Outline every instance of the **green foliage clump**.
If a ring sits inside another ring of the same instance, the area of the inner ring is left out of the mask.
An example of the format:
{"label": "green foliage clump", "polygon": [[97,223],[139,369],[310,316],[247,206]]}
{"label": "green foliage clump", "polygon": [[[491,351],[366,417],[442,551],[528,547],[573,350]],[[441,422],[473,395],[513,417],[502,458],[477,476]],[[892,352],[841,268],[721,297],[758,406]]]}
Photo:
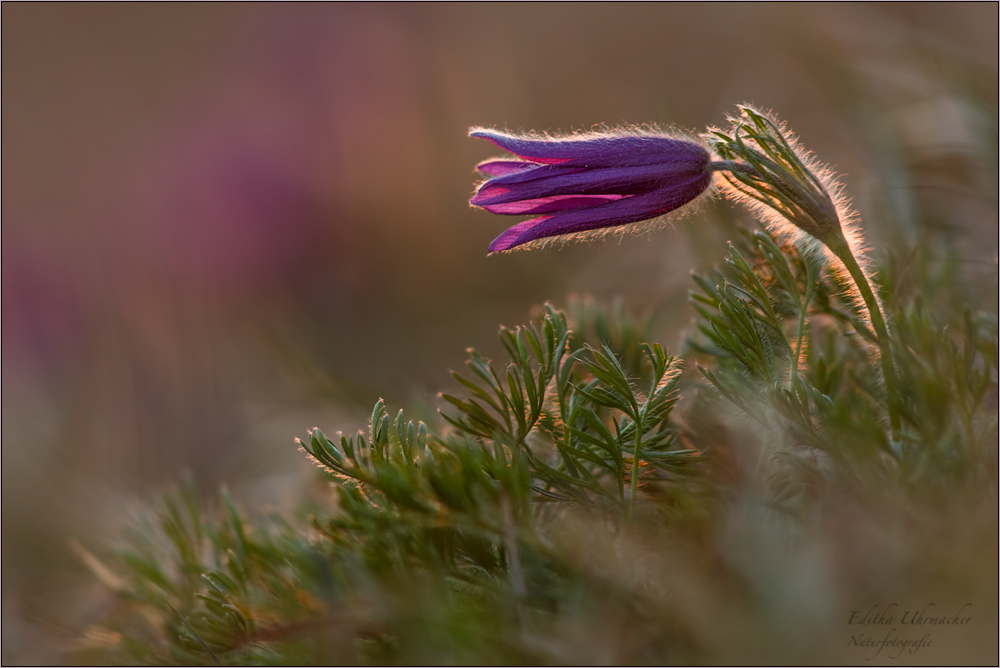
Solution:
{"label": "green foliage clump", "polygon": [[[824,266],[809,252],[800,253],[793,243],[781,248],[768,233],[745,233],[732,248],[725,269],[716,272],[714,280],[695,276],[698,287],[690,299],[703,321],[697,326],[702,339],[688,341],[691,349],[711,359],[715,368],[699,368],[727,404],[756,425],[779,455],[807,469],[805,479],[838,478],[843,484],[860,485],[858,477],[873,474],[913,485],[947,487],[969,477],[995,477],[997,422],[989,410],[996,397],[997,317],[968,307],[931,315],[919,297],[892,312],[892,364],[901,381],[898,392],[889,393],[878,375],[876,338],[851,302],[839,297],[848,291],[832,277],[822,275]],[[895,442],[888,437],[889,403],[904,417],[900,440]],[[777,495],[784,498],[804,488],[788,484]]]}
{"label": "green foliage clump", "polygon": [[[130,664],[546,664],[619,663],[854,662],[844,624],[851,609],[900,597],[959,600],[996,588],[998,327],[996,315],[969,304],[957,274],[916,246],[908,255],[884,257],[872,282],[881,293],[859,303],[847,276],[807,238],[741,231],[723,268],[693,279],[694,328],[681,347],[689,368],[650,338],[648,323],[582,299],[565,313],[547,304],[534,324],[499,331],[508,360],[499,364],[470,349],[465,371],[453,374],[459,391],[444,394],[440,424],[415,423],[377,401],[367,430],[350,437],[313,430],[298,445],[322,468],[322,488],[299,518],[247,516],[225,492],[217,507],[200,499],[189,484],[170,494],[124,548],[104,562],[80,547],[82,558],[115,596],[110,612],[80,640],[79,661]],[[872,303],[886,318],[872,327]]]}

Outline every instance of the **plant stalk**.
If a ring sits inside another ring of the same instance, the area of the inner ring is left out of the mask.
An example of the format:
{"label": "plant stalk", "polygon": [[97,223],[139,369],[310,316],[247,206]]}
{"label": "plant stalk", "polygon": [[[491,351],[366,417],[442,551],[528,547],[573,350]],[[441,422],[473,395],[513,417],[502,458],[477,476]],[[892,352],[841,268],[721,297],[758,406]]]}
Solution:
{"label": "plant stalk", "polygon": [[886,405],[890,423],[892,441],[898,443],[900,439],[901,421],[895,405],[896,388],[897,383],[891,355],[889,336],[883,315],[870,284],[842,234],[838,234],[823,241],[844,264],[863,298],[879,345],[881,362],[887,398]]}

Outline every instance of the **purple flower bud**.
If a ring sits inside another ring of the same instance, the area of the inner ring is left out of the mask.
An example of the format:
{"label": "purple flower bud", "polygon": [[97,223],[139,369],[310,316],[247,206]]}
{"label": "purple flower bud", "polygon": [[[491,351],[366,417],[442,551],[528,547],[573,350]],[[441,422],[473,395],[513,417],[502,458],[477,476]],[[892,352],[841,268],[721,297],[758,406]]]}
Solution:
{"label": "purple flower bud", "polygon": [[496,238],[489,246],[489,252],[502,252],[541,239],[621,226],[658,217],[689,203],[707,190],[712,182],[711,158],[707,150],[695,142],[654,134],[591,134],[578,137],[554,139],[519,136],[473,127],[470,136],[486,139],[523,159],[494,159],[478,164],[477,169],[491,178],[480,185],[470,203],[494,213],[507,215],[544,214],[515,225]]}

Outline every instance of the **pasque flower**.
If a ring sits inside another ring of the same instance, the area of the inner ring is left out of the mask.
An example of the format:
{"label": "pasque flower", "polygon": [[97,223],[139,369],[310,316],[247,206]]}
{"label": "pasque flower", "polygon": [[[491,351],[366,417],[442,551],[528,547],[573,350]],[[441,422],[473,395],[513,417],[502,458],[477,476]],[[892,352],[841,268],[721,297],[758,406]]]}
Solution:
{"label": "pasque flower", "polygon": [[479,164],[476,169],[490,178],[479,186],[470,203],[496,214],[513,215],[542,214],[511,227],[489,244],[490,253],[507,251],[524,244],[542,239],[622,226],[659,217],[692,201],[708,189],[712,181],[711,158],[707,150],[697,143],[660,134],[646,133],[601,133],[562,138],[520,136],[482,128],[472,128],[469,136],[486,139],[515,155],[519,159],[492,159]]}

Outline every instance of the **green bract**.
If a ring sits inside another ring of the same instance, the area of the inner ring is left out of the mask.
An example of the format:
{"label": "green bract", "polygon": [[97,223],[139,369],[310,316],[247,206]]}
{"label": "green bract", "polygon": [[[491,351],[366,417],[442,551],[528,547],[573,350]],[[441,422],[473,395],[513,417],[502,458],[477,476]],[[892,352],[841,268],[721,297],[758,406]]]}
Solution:
{"label": "green bract", "polygon": [[817,166],[809,161],[794,139],[775,120],[751,107],[742,104],[740,117],[730,119],[732,126],[729,133],[713,129],[705,136],[720,157],[733,162],[725,169],[719,170],[726,182],[737,192],[770,208],[782,218],[823,243],[836,243],[835,239],[843,237],[842,222],[835,203],[837,194]]}

